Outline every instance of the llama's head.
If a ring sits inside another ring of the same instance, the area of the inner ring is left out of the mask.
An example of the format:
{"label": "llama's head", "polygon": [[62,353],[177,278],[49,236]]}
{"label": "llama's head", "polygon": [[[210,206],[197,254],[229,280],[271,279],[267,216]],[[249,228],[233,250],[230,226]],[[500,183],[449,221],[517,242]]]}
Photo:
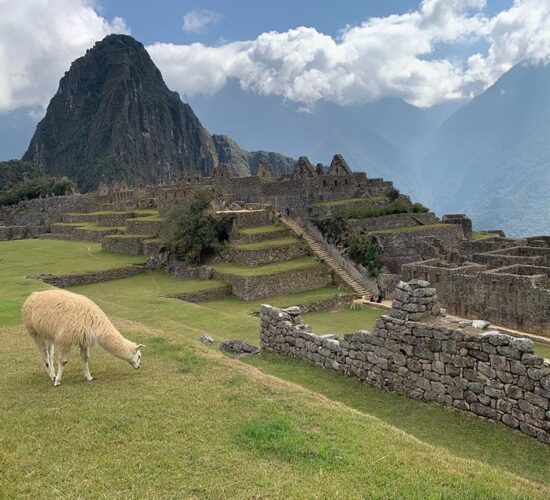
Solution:
{"label": "llama's head", "polygon": [[128,361],[135,369],[139,369],[141,365],[141,357],[142,359],[141,349],[146,346],[139,344],[135,344],[132,356],[131,357]]}

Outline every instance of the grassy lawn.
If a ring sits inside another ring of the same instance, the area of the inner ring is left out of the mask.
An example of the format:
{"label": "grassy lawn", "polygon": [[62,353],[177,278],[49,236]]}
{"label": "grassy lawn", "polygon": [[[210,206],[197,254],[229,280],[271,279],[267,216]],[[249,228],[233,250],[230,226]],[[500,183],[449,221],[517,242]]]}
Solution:
{"label": "grassy lawn", "polygon": [[50,287],[39,280],[27,279],[28,275],[43,273],[60,274],[70,274],[97,271],[144,262],[144,256],[130,256],[121,254],[102,252],[100,244],[85,242],[50,240],[37,239],[0,242],[0,256],[3,260],[0,264],[0,325],[10,325],[19,323],[21,319],[20,309],[24,300],[32,291],[46,289]]}
{"label": "grassy lawn", "polygon": [[387,311],[380,309],[366,306],[362,309],[358,309],[352,310],[349,308],[333,312],[315,312],[304,314],[303,317],[304,321],[312,326],[314,332],[320,334],[342,334],[351,333],[358,330],[372,330],[377,319],[382,315],[387,313]]}
{"label": "grassy lawn", "polygon": [[550,359],[550,346],[549,344],[545,344],[538,342],[540,343],[535,343],[535,350],[537,354],[545,358]]}
{"label": "grassy lawn", "polygon": [[494,234],[486,233],[475,231],[473,231],[471,235],[470,240],[476,241],[478,240],[482,240],[495,237],[496,235]]}
{"label": "grassy lawn", "polygon": [[[83,381],[77,349],[72,353],[61,388],[54,389],[39,364],[37,352],[15,316],[0,316],[2,359],[0,366],[0,498],[138,498],[547,498],[550,494],[550,447],[498,425],[445,408],[410,400],[292,360],[265,355],[240,360],[222,356],[215,347],[205,348],[196,339],[207,332],[216,339],[241,338],[258,343],[258,319],[248,313],[259,308],[261,301],[245,303],[234,297],[195,304],[165,297],[170,294],[202,289],[214,283],[176,280],[164,273],[148,273],[117,281],[100,283],[72,288],[96,301],[114,320],[126,337],[146,344],[143,367],[137,371],[98,348],[92,350],[90,365],[96,380],[90,383]],[[42,240],[0,243],[2,301],[9,298],[18,310],[27,293],[47,286],[23,276],[41,272],[80,272],[128,264],[140,258],[101,253],[97,244]],[[263,301],[282,307],[334,297],[335,286]],[[338,318],[338,329],[368,322],[370,313],[366,308],[356,312],[324,313],[327,318]]]}
{"label": "grassy lawn", "polygon": [[259,234],[270,233],[274,232],[285,231],[286,229],[284,226],[272,224],[268,224],[270,225],[266,225],[248,228],[243,228],[238,230],[239,233],[248,234],[250,235],[255,234]]}
{"label": "grassy lawn", "polygon": [[258,242],[242,244],[231,244],[230,246],[240,250],[256,250],[266,248],[281,246],[285,246],[295,244],[298,242],[298,239],[294,237],[286,237],[282,238],[265,240]]}
{"label": "grassy lawn", "polygon": [[321,265],[319,260],[311,256],[307,256],[298,259],[277,263],[254,267],[241,266],[229,263],[217,264],[211,266],[220,272],[238,275],[256,276],[257,275],[270,274],[287,271],[307,268]]}

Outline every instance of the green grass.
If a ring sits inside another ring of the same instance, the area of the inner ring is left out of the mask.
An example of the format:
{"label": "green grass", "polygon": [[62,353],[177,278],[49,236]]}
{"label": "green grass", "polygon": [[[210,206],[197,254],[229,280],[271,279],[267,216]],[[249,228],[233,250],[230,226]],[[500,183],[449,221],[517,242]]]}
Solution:
{"label": "green grass", "polygon": [[151,216],[158,215],[158,210],[154,209],[137,209],[135,210],[123,211],[111,210],[91,212],[71,212],[66,214],[73,216],[84,215],[90,215],[94,216],[101,215],[122,215],[139,214],[145,216]]}
{"label": "green grass", "polygon": [[545,344],[540,342],[536,342],[535,345],[535,352],[540,356],[544,358],[550,359],[550,344]]}
{"label": "green grass", "polygon": [[164,222],[168,220],[166,216],[158,215],[160,214],[156,214],[154,215],[144,216],[131,219],[127,220],[134,221],[153,221]]}
{"label": "green grass", "polygon": [[100,231],[121,230],[125,230],[125,226],[101,226],[93,224],[88,225],[81,226],[79,226],[86,230],[93,231]]}
{"label": "green grass", "polygon": [[364,203],[368,204],[369,202],[376,201],[385,200],[387,197],[384,195],[379,195],[375,196],[371,196],[366,198],[350,198],[346,199],[330,200],[313,204],[312,207],[324,207],[341,206],[355,204]]}
{"label": "green grass", "polygon": [[103,252],[100,244],[85,242],[50,240],[30,240],[0,242],[0,257],[4,258],[0,266],[0,325],[12,325],[21,322],[20,308],[24,300],[32,291],[51,288],[39,280],[27,279],[27,275],[44,273],[59,274],[70,274],[97,271],[143,262],[144,256],[131,256],[113,253]]}
{"label": "green grass", "polygon": [[[0,498],[81,498],[416,498],[547,498],[550,494],[550,448],[522,434],[449,409],[412,400],[292,360],[271,356],[231,359],[196,341],[205,332],[217,339],[241,338],[258,343],[258,318],[247,313],[258,310],[261,301],[246,303],[234,297],[194,305],[165,295],[210,284],[173,279],[165,273],[148,273],[117,281],[98,283],[72,288],[99,303],[127,338],[146,344],[142,369],[137,371],[98,348],[92,350],[90,365],[96,380],[90,383],[83,381],[77,349],[72,353],[61,388],[54,389],[39,364],[35,347],[15,317],[0,320],[2,359],[0,366]],[[4,257],[0,274],[1,306],[20,307],[27,293],[43,283],[23,279],[26,274],[42,272],[79,272],[129,263],[138,258],[99,252],[99,245],[75,242],[25,240],[0,244],[0,256]],[[264,301],[280,307],[330,298],[337,290],[331,287]]]}
{"label": "green grass", "polygon": [[349,308],[333,312],[315,312],[304,314],[303,317],[304,321],[312,326],[314,332],[318,334],[329,334],[333,333],[343,335],[341,334],[351,333],[358,330],[372,330],[377,319],[383,314],[387,314],[386,310],[365,306],[364,308],[353,310]]}
{"label": "green grass", "polygon": [[473,231],[471,235],[470,240],[474,241],[487,239],[496,236],[495,234],[486,233],[475,231]]}
{"label": "green grass", "polygon": [[377,234],[385,234],[407,232],[421,232],[441,228],[449,228],[450,224],[436,223],[437,224],[432,224],[412,226],[403,227],[391,229],[379,230],[375,230],[370,232]]}
{"label": "green grass", "polygon": [[281,246],[285,246],[292,245],[298,243],[298,239],[292,236],[282,238],[265,240],[257,242],[242,244],[234,244],[228,245],[236,249],[243,250],[256,250],[273,247]]}
{"label": "green grass", "polygon": [[220,272],[244,276],[254,276],[268,274],[273,274],[281,272],[308,268],[321,265],[320,261],[313,257],[308,256],[301,258],[283,262],[254,267],[241,266],[229,263],[217,264],[211,266]]}
{"label": "green grass", "polygon": [[254,227],[246,228],[239,229],[239,233],[250,235],[269,233],[283,231],[288,230],[284,226],[272,224],[266,225]]}

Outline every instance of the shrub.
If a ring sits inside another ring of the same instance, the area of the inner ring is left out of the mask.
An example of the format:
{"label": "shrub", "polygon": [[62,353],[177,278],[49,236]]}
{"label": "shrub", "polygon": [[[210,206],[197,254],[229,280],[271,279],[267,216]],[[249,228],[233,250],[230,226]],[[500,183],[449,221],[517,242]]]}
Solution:
{"label": "shrub", "polygon": [[348,241],[348,254],[351,259],[367,268],[371,276],[375,277],[379,275],[383,267],[382,256],[382,249],[377,243],[374,237],[364,234],[353,234]]}
{"label": "shrub", "polygon": [[59,196],[76,193],[76,186],[74,182],[66,177],[56,178],[43,175],[38,177],[27,178],[16,184],[10,189],[0,194],[0,205],[12,205],[24,200],[28,200],[48,196]]}
{"label": "shrub", "polygon": [[413,205],[413,212],[416,213],[425,213],[429,211],[429,209],[420,203],[419,204],[418,202]]}
{"label": "shrub", "polygon": [[343,236],[349,229],[348,223],[342,216],[338,215],[329,216],[323,217],[314,221],[315,224],[321,232],[329,241],[338,242],[342,240]]}
{"label": "shrub", "polygon": [[207,190],[196,192],[190,205],[181,208],[172,215],[172,219],[175,223],[175,229],[172,246],[177,258],[190,264],[198,264],[207,256],[216,252],[222,244],[229,238],[234,219],[234,215],[217,215],[209,209],[213,194]]}
{"label": "shrub", "polygon": [[399,190],[393,187],[387,191],[386,194],[386,195],[391,202],[395,202],[400,196],[401,194]]}

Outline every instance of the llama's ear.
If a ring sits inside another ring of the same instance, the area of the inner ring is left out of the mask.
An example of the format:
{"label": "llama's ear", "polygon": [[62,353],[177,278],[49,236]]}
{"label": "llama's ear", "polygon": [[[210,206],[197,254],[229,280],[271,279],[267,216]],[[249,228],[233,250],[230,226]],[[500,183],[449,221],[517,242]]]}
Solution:
{"label": "llama's ear", "polygon": [[138,350],[142,348],[147,347],[143,344],[137,344],[136,350],[137,348]]}

